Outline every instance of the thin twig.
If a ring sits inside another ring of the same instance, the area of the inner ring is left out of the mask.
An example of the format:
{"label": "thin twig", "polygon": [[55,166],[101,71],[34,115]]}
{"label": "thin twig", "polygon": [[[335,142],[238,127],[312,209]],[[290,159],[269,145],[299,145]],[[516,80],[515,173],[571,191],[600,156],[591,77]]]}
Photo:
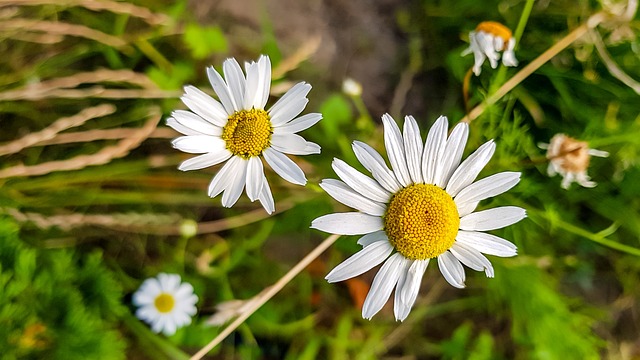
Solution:
{"label": "thin twig", "polygon": [[623,71],[618,65],[611,57],[607,51],[603,41],[600,35],[597,31],[591,31],[590,34],[593,42],[596,48],[598,53],[612,76],[616,78],[640,95],[640,83],[635,80]]}
{"label": "thin twig", "polygon": [[38,100],[54,98],[79,99],[89,98],[112,99],[152,99],[175,98],[181,96],[183,92],[177,91],[158,90],[148,89],[106,89],[101,86],[94,86],[94,87],[82,89],[54,89],[45,93],[38,91],[34,92],[28,89],[16,91],[8,91],[0,94],[0,101],[5,100]]}
{"label": "thin twig", "polygon": [[246,308],[244,312],[230,324],[216,337],[208,344],[190,358],[192,360],[199,360],[221,342],[258,309],[276,294],[288,283],[338,239],[341,235],[331,235],[315,248],[273,285],[262,292],[256,299],[251,301],[251,306]]}
{"label": "thin twig", "polygon": [[284,59],[273,69],[272,74],[272,78],[279,78],[288,72],[294,69],[301,63],[306,60],[317,51],[321,43],[321,36],[317,35],[308,39],[291,55]]}
{"label": "thin twig", "polygon": [[530,75],[556,55],[599,24],[607,18],[606,12],[598,12],[590,17],[587,21],[567,35],[530,63],[524,67],[484,101],[469,112],[461,121],[469,123],[481,115],[485,109],[496,103],[500,99]]}
{"label": "thin twig", "polygon": [[72,116],[58,119],[52,124],[46,128],[40,131],[28,134],[21,138],[4,145],[0,146],[0,155],[12,154],[34,145],[54,138],[58,133],[67,129],[79,126],[91,119],[105,116],[116,112],[116,107],[110,104],[102,104],[94,107],[84,109],[77,114]]}
{"label": "thin twig", "polygon": [[[129,137],[139,129],[125,128],[115,128],[113,129],[98,129],[79,132],[71,132],[60,134],[58,134],[53,138],[38,142],[35,146],[39,146],[65,144],[84,142],[88,142],[104,140],[116,140]],[[149,138],[155,138],[170,139],[180,135],[172,129],[166,128],[156,128],[149,136]]]}
{"label": "thin twig", "polygon": [[150,118],[143,127],[129,137],[122,140],[115,145],[105,147],[96,153],[89,155],[80,155],[67,160],[52,161],[36,165],[30,166],[19,165],[0,170],[0,178],[5,178],[23,176],[33,176],[42,175],[57,171],[64,171],[77,170],[89,166],[103,165],[114,159],[126,156],[130,150],[136,147],[152,133],[161,117],[160,109],[154,107],[151,111]]}

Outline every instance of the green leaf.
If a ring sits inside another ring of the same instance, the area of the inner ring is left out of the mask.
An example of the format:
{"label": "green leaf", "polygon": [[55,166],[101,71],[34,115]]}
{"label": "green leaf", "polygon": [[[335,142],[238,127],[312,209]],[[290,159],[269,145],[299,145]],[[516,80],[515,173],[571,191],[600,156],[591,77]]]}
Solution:
{"label": "green leaf", "polygon": [[226,37],[220,28],[216,26],[210,27],[203,27],[195,23],[191,23],[186,26],[183,37],[183,40],[191,51],[192,56],[197,59],[203,59],[214,53],[222,53],[227,51],[228,46]]}

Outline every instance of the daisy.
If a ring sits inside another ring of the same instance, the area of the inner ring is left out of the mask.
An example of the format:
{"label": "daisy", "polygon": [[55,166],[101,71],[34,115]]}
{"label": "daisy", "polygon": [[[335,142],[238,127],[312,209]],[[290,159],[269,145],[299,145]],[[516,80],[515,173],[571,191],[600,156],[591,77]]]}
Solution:
{"label": "daisy", "polygon": [[332,283],[355,277],[383,263],[372,284],[363,306],[362,316],[369,320],[382,308],[395,288],[394,311],[396,319],[402,321],[407,317],[417,297],[423,275],[431,259],[435,258],[441,273],[453,287],[465,288],[465,272],[461,264],[478,271],[483,270],[488,277],[493,277],[494,273],[491,263],[483,254],[507,257],[516,255],[516,246],[508,241],[483,231],[502,228],[517,222],[526,217],[525,210],[519,207],[507,206],[474,212],[480,201],[507,191],[519,182],[520,172],[503,172],[473,182],[494,153],[495,145],[491,139],[461,163],[462,154],[468,137],[468,124],[459,123],[447,139],[447,118],[441,116],[429,131],[424,147],[416,120],[410,116],[406,116],[402,135],[392,116],[385,114],[382,118],[384,129],[384,141],[391,168],[389,169],[381,155],[368,145],[357,141],[353,143],[353,149],[360,163],[373,175],[373,179],[338,159],[331,165],[341,180],[325,179],[319,185],[334,199],[359,211],[324,215],[312,221],[312,228],[336,234],[351,235],[364,235],[357,241],[364,248],[334,268],[325,278]]}
{"label": "daisy", "polygon": [[518,65],[518,61],[515,57],[514,49],[515,45],[515,40],[512,36],[511,30],[497,22],[487,21],[479,24],[474,31],[469,32],[470,46],[461,54],[464,56],[473,53],[475,60],[473,71],[476,76],[479,76],[481,72],[481,67],[487,57],[493,70],[497,67],[500,56],[499,51],[503,51],[502,58],[502,63],[506,66],[514,67]]}
{"label": "daisy", "polygon": [[306,177],[300,167],[284,154],[303,155],[320,153],[320,145],[307,141],[296,133],[311,127],[322,118],[320,113],[312,113],[297,117],[304,109],[308,101],[307,96],[312,86],[302,81],[292,87],[268,110],[264,110],[269,94],[271,79],[271,66],[269,57],[262,55],[257,62],[245,63],[246,77],[236,59],[227,59],[223,64],[224,79],[213,67],[207,68],[207,74],[219,101],[214,99],[194,86],[186,86],[182,101],[192,111],[176,110],[167,121],[167,125],[185,135],[172,141],[174,147],[187,153],[202,154],[182,162],[178,168],[183,171],[200,169],[226,162],[214,177],[209,186],[208,193],[212,198],[222,193],[222,205],[229,208],[236,203],[246,185],[246,193],[251,201],[258,200],[270,215],[275,209],[273,197],[264,173],[262,158],[282,178],[294,184],[306,185]]}
{"label": "daisy", "polygon": [[587,169],[589,165],[591,156],[605,157],[610,156],[608,152],[589,148],[587,142],[577,140],[563,134],[556,134],[551,139],[550,144],[539,143],[539,147],[547,150],[546,156],[549,161],[547,172],[550,177],[560,174],[563,178],[560,186],[565,189],[569,188],[572,182],[576,182],[580,185],[588,188],[595,187],[598,183],[592,182],[587,174]]}
{"label": "daisy", "polygon": [[177,329],[190,324],[192,320],[191,318],[197,311],[195,305],[198,300],[193,288],[189,283],[181,283],[180,275],[174,274],[159,273],[157,278],[150,278],[145,280],[140,287],[133,295],[132,302],[137,307],[136,316],[151,325],[152,330],[157,333],[162,332],[168,336],[173,335]]}

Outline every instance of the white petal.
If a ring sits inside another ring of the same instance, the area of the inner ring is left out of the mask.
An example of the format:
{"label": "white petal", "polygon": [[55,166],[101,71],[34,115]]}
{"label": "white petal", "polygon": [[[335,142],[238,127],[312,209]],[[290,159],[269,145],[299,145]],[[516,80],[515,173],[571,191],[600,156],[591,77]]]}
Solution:
{"label": "white petal", "polygon": [[226,83],[219,73],[212,67],[207,67],[207,74],[212,87],[216,93],[226,112],[229,115],[234,113],[235,109],[231,93]]}
{"label": "white petal", "polygon": [[226,147],[226,143],[221,138],[207,135],[189,135],[176,138],[172,142],[173,147],[184,152],[191,153],[212,153],[220,151]]}
{"label": "white petal", "polygon": [[438,178],[435,180],[435,184],[441,188],[445,188],[455,169],[459,166],[468,137],[468,133],[469,127],[467,123],[461,122],[454,128],[450,136],[446,142],[442,159],[439,165],[441,168]]}
{"label": "white petal", "polygon": [[396,321],[399,321],[400,316],[410,313],[410,308],[407,308],[404,303],[400,299],[400,291],[403,287],[405,283],[407,276],[408,269],[413,260],[405,258],[403,263],[404,267],[399,273],[399,277],[397,283],[395,291],[394,306],[394,314],[396,318]]}
{"label": "white petal", "polygon": [[384,114],[382,118],[384,130],[384,142],[388,158],[396,178],[403,186],[407,186],[412,183],[405,156],[404,149],[403,139],[399,129],[394,119],[388,114]]}
{"label": "white petal", "polygon": [[491,262],[484,256],[478,251],[472,248],[466,246],[460,243],[455,242],[449,250],[455,257],[465,265],[470,268],[477,271],[485,271],[486,276],[490,278],[494,278],[494,271]]}
{"label": "white petal", "polygon": [[275,128],[290,121],[301,113],[304,109],[308,101],[306,97],[312,86],[304,82],[300,82],[294,86],[288,91],[270,108],[268,112],[271,118],[271,122]]}
{"label": "white petal", "polygon": [[263,164],[259,157],[251,157],[248,161],[247,167],[246,186],[247,195],[252,202],[258,199],[263,187],[264,177]]}
{"label": "white petal", "polygon": [[438,266],[444,278],[453,286],[457,288],[464,288],[465,275],[464,270],[461,263],[457,260],[455,256],[448,251],[446,251],[437,257],[438,261]]}
{"label": "white petal", "polygon": [[330,283],[338,282],[358,276],[368,271],[383,262],[390,255],[393,250],[393,248],[388,241],[386,242],[380,241],[364,248],[341,263],[332,270],[325,278]]}
{"label": "white petal", "polygon": [[191,158],[184,161],[179,165],[178,169],[182,171],[196,170],[201,169],[215,165],[227,160],[233,155],[226,149],[222,149],[221,151],[210,153],[208,153]]}
{"label": "white petal", "polygon": [[175,322],[168,318],[164,325],[164,329],[162,331],[165,336],[170,336],[174,334],[175,334],[177,328]]}
{"label": "white petal", "polygon": [[214,177],[211,182],[208,189],[208,194],[211,198],[215,197],[223,191],[229,187],[234,180],[234,170],[242,160],[240,157],[232,156],[223,166],[220,170]]}
{"label": "white petal", "polygon": [[479,231],[484,231],[498,229],[508,226],[517,222],[526,217],[526,211],[521,208],[513,206],[504,206],[473,213],[465,216],[460,219],[460,229],[464,230]]}
{"label": "white petal", "polygon": [[260,82],[258,87],[258,91],[256,95],[254,103],[254,107],[257,108],[264,109],[269,97],[271,82],[271,65],[270,58],[265,55],[261,55],[258,61],[258,66],[260,73]]}
{"label": "white petal", "polygon": [[164,292],[172,294],[178,289],[181,282],[181,277],[177,274],[159,273],[157,277],[160,284],[160,287],[163,293]]}
{"label": "white petal", "polygon": [[[191,298],[194,293],[194,290],[192,285],[188,283],[182,283],[179,287],[175,292],[174,295],[177,301],[179,302],[183,302],[188,299]],[[197,298],[196,296],[196,300],[197,302]]]}
{"label": "white petal", "polygon": [[458,216],[461,217],[465,216],[475,211],[479,203],[480,202],[468,202],[466,203],[458,205],[456,205],[458,213]]}
{"label": "white petal", "polygon": [[183,95],[181,99],[186,106],[192,111],[213,124],[220,127],[224,126],[228,120],[229,114],[225,109],[222,104],[196,87],[188,85],[184,87],[185,94]]}
{"label": "white petal", "polygon": [[286,154],[305,155],[316,153],[320,153],[320,147],[316,144],[306,141],[302,136],[291,133],[280,133],[274,132],[271,137],[271,147],[276,150]]}
{"label": "white petal", "polygon": [[488,233],[468,231],[459,230],[456,238],[456,242],[463,244],[485,254],[493,255],[503,257],[509,257],[517,255],[517,247],[512,243],[502,238]]}
{"label": "white petal", "polygon": [[363,318],[370,319],[384,306],[397,283],[402,270],[404,270],[403,265],[407,261],[400,253],[396,253],[389,258],[383,265],[374,278],[372,285],[363,305],[362,314]]}
{"label": "white petal", "polygon": [[348,185],[357,192],[368,198],[381,203],[386,203],[392,195],[381,187],[376,181],[361,173],[341,160],[336,158],[333,159],[332,166],[337,175]]}
{"label": "white petal", "polygon": [[396,311],[396,319],[402,321],[407,317],[416,299],[420,289],[420,285],[424,274],[429,263],[429,259],[424,260],[418,260],[412,261],[411,265],[408,270],[406,278],[402,286],[398,285],[396,289],[396,303],[400,302],[403,306]]}
{"label": "white petal", "polygon": [[181,133],[185,135],[201,135],[201,133],[192,129],[181,124],[175,119],[171,117],[166,119],[166,123],[168,126]]}
{"label": "white petal", "polygon": [[373,216],[358,212],[347,212],[345,213],[335,213],[322,216],[312,221],[311,228],[334,234],[349,235],[360,235],[369,233],[383,229],[382,217]]}
{"label": "white petal", "polygon": [[408,170],[412,180],[415,183],[423,183],[421,166],[422,168],[422,159],[423,145],[418,125],[413,116],[406,116],[405,119],[403,131],[404,146]]}
{"label": "white petal", "polygon": [[229,91],[231,95],[231,100],[235,111],[238,111],[242,109],[250,109],[250,107],[243,107],[243,101],[245,93],[245,78],[241,68],[235,58],[229,58],[223,62],[223,67],[224,77],[228,85]]}
{"label": "white petal", "polygon": [[263,173],[263,186],[258,198],[263,207],[267,212],[268,214],[272,214],[275,210],[275,206],[273,197],[268,183],[266,178]]}
{"label": "white petal", "polygon": [[463,205],[470,202],[476,202],[504,193],[516,185],[520,179],[520,172],[501,172],[482,179],[466,187],[460,191],[454,199],[456,205]]}
{"label": "white petal", "polygon": [[230,169],[231,175],[233,175],[234,179],[226,189],[223,194],[222,199],[222,205],[225,207],[232,207],[237,201],[242,193],[245,186],[247,174],[247,169],[248,161],[241,158],[241,160],[235,164],[237,165],[232,169]]}
{"label": "white petal", "polygon": [[434,184],[434,180],[436,179],[436,172],[438,169],[438,164],[441,160],[444,149],[446,145],[446,140],[448,124],[447,118],[441,115],[436,121],[429,131],[425,142],[424,151],[422,158],[422,170],[424,182],[428,184]]}
{"label": "white petal", "polygon": [[384,230],[380,230],[365,235],[360,238],[356,243],[364,247],[368,246],[376,242],[381,241],[387,241],[388,243],[388,238]]}
{"label": "white petal", "polygon": [[274,132],[276,131],[281,133],[283,132],[292,133],[296,133],[307,129],[314,125],[322,119],[322,114],[318,113],[309,113],[296,118],[289,122],[282,124],[278,126],[274,126]]}
{"label": "white petal", "polygon": [[306,185],[306,178],[303,171],[301,170],[299,166],[285,155],[280,152],[270,148],[268,148],[263,151],[264,158],[274,171],[284,179],[292,183],[300,185]]}
{"label": "white petal", "polygon": [[473,153],[463,161],[461,165],[455,170],[448,183],[446,189],[447,193],[454,197],[464,188],[471,184],[491,158],[495,150],[495,144],[492,139],[481,146]]}
{"label": "white petal", "polygon": [[198,132],[199,134],[215,136],[221,136],[222,132],[222,128],[214,125],[208,121],[197,115],[189,111],[177,110],[172,113],[173,118],[179,123],[184,126],[194,130]]}
{"label": "white petal", "polygon": [[333,179],[325,179],[319,184],[329,195],[342,204],[373,216],[383,216],[386,210],[386,205],[376,202],[365,197],[356,192],[347,185],[341,181]]}
{"label": "white petal", "polygon": [[392,172],[387,166],[383,158],[377,151],[367,144],[358,141],[354,141],[352,146],[355,154],[360,163],[368,170],[381,186],[391,193],[395,193],[402,187]]}

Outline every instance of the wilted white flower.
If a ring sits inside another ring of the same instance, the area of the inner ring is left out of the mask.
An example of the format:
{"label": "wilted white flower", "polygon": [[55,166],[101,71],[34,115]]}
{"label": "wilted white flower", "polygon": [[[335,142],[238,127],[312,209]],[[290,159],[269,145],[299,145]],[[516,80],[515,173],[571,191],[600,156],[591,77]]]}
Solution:
{"label": "wilted white flower", "polygon": [[209,80],[220,101],[214,99],[195,87],[186,85],[182,100],[191,111],[175,110],[167,121],[167,125],[185,135],[172,141],[175,148],[188,153],[203,154],[184,161],[179,167],[180,170],[197,170],[227,161],[209,184],[208,195],[213,198],[223,192],[222,205],[229,208],[236,203],[246,185],[246,193],[251,201],[259,200],[269,214],[275,210],[273,196],[264,174],[262,158],[282,178],[294,184],[306,185],[306,177],[300,167],[284,154],[303,155],[320,153],[320,145],[307,141],[296,133],[311,127],[323,117],[320,113],[312,113],[297,117],[304,109],[308,101],[306,97],[312,86],[302,81],[292,87],[268,110],[263,110],[269,97],[271,78],[271,65],[269,57],[261,56],[257,62],[245,63],[246,77],[236,59],[227,59],[223,64],[224,79],[213,67],[206,68]]}
{"label": "wilted white flower", "polygon": [[494,273],[491,263],[483,254],[507,257],[516,255],[516,246],[509,241],[484,232],[505,227],[521,220],[526,216],[524,208],[507,206],[474,212],[480,201],[508,191],[519,182],[520,172],[503,172],[473,182],[495,152],[495,142],[488,141],[461,163],[462,155],[468,136],[468,124],[459,123],[447,139],[448,123],[446,117],[440,117],[429,131],[424,147],[417,123],[411,115],[405,118],[403,134],[389,115],[383,115],[385,148],[391,165],[390,170],[380,154],[368,145],[357,141],[353,143],[353,150],[360,163],[372,174],[373,179],[336,158],[331,166],[342,180],[326,179],[319,185],[334,199],[359,211],[324,215],[312,221],[312,228],[336,234],[351,235],[365,235],[357,241],[364,248],[334,268],[325,278],[330,282],[342,281],[359,275],[383,263],[373,282],[362,309],[363,318],[370,319],[382,308],[395,288],[394,313],[397,320],[404,320],[408,315],[417,297],[423,275],[431,259],[436,259],[441,273],[453,287],[464,288],[465,274],[462,264],[493,277]]}
{"label": "wilted white flower", "polygon": [[506,66],[514,67],[518,65],[518,61],[515,57],[514,48],[516,44],[510,29],[500,23],[491,21],[487,21],[479,24],[474,31],[469,32],[470,46],[462,54],[463,56],[474,53],[474,62],[473,71],[476,76],[480,75],[481,71],[481,67],[485,59],[489,59],[490,64],[493,69],[497,68],[500,57],[499,51],[502,51],[502,63]]}
{"label": "wilted white flower", "polygon": [[145,280],[140,287],[133,295],[132,301],[134,305],[138,307],[136,314],[138,318],[150,324],[152,330],[157,333],[162,332],[168,336],[173,335],[177,329],[190,324],[192,320],[191,318],[197,311],[195,305],[199,299],[194,293],[193,287],[188,283],[181,283],[180,275],[174,274],[159,273],[157,278],[150,278]]}
{"label": "wilted white flower", "polygon": [[591,156],[605,157],[610,156],[608,152],[589,148],[587,142],[574,139],[563,134],[556,134],[551,139],[550,144],[540,143],[539,147],[547,150],[546,156],[549,161],[547,172],[549,176],[554,176],[559,173],[563,178],[560,186],[565,189],[569,188],[572,182],[576,182],[581,186],[589,188],[596,186],[598,183],[592,182],[587,174],[587,170],[589,165]]}

